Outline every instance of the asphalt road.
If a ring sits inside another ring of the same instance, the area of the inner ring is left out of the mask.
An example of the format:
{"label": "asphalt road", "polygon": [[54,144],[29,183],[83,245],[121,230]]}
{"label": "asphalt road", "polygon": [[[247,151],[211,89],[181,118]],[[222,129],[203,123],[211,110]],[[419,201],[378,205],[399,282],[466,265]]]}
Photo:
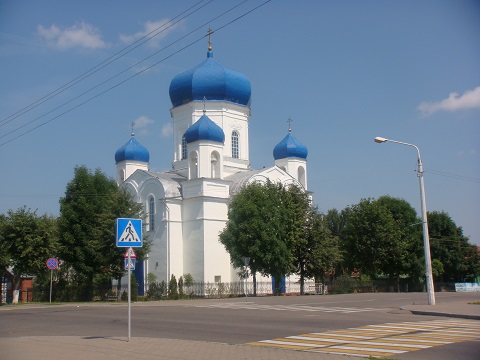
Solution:
{"label": "asphalt road", "polygon": [[[196,300],[148,302],[132,303],[132,337],[149,337],[216,342],[232,344],[242,344],[303,334],[320,333],[335,330],[356,328],[367,325],[435,320],[440,317],[414,315],[399,308],[404,305],[415,304],[425,304],[427,300],[427,293],[376,293],[364,294],[313,296],[292,296],[247,298]],[[128,334],[128,318],[127,305],[123,303],[83,303],[81,304],[47,305],[22,305],[0,309],[0,337],[45,336],[122,337]],[[429,359],[477,359],[480,352],[480,344],[477,340],[449,345],[439,346],[421,351],[422,358]],[[467,299],[478,300],[478,294],[438,293],[436,299],[445,302],[458,300],[461,295]],[[418,358],[419,352],[401,354],[397,359],[411,359]]]}

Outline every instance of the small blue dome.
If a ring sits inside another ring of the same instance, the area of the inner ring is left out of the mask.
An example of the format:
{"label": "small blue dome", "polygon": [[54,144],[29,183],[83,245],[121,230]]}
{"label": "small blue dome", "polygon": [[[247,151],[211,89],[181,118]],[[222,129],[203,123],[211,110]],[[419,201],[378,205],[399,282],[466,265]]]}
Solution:
{"label": "small blue dome", "polygon": [[275,147],[273,151],[274,158],[275,160],[294,157],[299,158],[306,159],[308,154],[307,147],[300,142],[289,132],[286,137],[279,143]]}
{"label": "small blue dome", "polygon": [[149,151],[142,145],[132,136],[130,140],[124,145],[116,151],[115,156],[115,161],[116,163],[127,160],[132,160],[144,162],[149,163]]}
{"label": "small blue dome", "polygon": [[175,76],[170,84],[169,92],[171,101],[174,107],[182,105],[195,100],[202,101],[205,97],[207,101],[227,101],[250,107],[251,89],[251,84],[248,78],[241,73],[225,68],[213,58],[213,51],[208,51],[206,60],[192,69],[186,71]]}
{"label": "small blue dome", "polygon": [[191,143],[200,140],[207,140],[222,143],[224,143],[225,137],[223,130],[208,117],[204,114],[201,118],[190,127],[189,127],[185,133],[185,139],[187,143]]}

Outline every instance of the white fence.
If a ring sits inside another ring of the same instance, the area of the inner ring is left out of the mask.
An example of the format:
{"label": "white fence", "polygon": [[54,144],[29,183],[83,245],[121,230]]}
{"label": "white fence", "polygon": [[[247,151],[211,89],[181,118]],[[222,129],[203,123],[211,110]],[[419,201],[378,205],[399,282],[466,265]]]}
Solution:
{"label": "white fence", "polygon": [[478,283],[455,283],[455,291],[458,292],[480,292],[480,284]]}
{"label": "white fence", "polygon": [[[227,283],[217,282],[195,283],[190,286],[185,286],[181,289],[177,289],[177,291],[188,297],[224,298],[229,297],[252,296],[268,296],[274,294],[273,286],[271,281],[259,282],[256,283],[256,293],[255,291],[253,281],[248,281],[246,285],[243,280],[238,282]],[[157,299],[165,298],[173,296],[168,291],[166,283],[159,283],[146,288],[145,296]],[[305,281],[304,286],[304,294],[323,294],[327,287],[322,284],[317,284],[313,281]],[[286,295],[293,294],[300,294],[300,283],[295,281],[285,281],[281,287],[281,293]],[[120,294],[126,291],[126,286],[122,286]]]}

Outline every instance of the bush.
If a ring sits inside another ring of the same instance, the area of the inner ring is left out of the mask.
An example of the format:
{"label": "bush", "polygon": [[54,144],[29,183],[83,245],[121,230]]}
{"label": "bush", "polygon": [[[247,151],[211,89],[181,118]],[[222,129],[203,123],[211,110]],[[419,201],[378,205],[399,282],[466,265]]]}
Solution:
{"label": "bush", "polygon": [[343,294],[352,293],[356,290],[355,289],[357,282],[355,279],[348,275],[341,275],[335,279],[333,283],[329,286],[328,290],[330,294]]}
{"label": "bush", "polygon": [[161,300],[166,298],[167,296],[167,286],[164,280],[160,283],[155,283],[157,282],[151,283],[149,284],[147,294],[147,298],[150,300]]}
{"label": "bush", "polygon": [[184,289],[183,291],[184,282],[182,277],[180,277],[178,281],[178,291],[180,298],[183,298],[184,296]]}
{"label": "bush", "polygon": [[178,294],[178,290],[176,277],[172,274],[171,277],[168,288],[168,298],[171,299],[175,300],[178,299],[179,295]]}

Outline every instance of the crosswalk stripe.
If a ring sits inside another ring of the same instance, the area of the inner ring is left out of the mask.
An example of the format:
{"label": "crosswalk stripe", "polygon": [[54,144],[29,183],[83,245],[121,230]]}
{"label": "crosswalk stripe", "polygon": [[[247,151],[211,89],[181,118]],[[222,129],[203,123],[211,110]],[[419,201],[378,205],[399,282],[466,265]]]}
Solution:
{"label": "crosswalk stripe", "polygon": [[332,342],[349,344],[366,345],[374,344],[376,346],[387,346],[390,348],[407,348],[405,349],[412,348],[427,348],[431,346],[423,344],[406,344],[398,345],[392,342],[386,342],[383,338],[382,341],[378,340],[365,341],[351,340],[343,340],[331,338],[317,338],[314,339],[301,336],[292,336],[284,339],[287,341],[291,339],[298,340],[305,340],[309,343],[313,343],[315,344],[323,342],[328,342],[332,343]]}
{"label": "crosswalk stripe", "polygon": [[390,356],[394,354],[390,352],[381,351],[367,350],[354,349],[350,349],[345,347],[342,348],[328,348],[328,350],[322,349],[317,350],[317,349],[311,351],[311,352],[328,353],[333,353],[341,355],[348,355],[364,357],[371,356]]}
{"label": "crosswalk stripe", "polygon": [[189,307],[214,308],[230,309],[237,310],[239,309],[256,310],[290,311],[297,312],[303,311],[308,312],[346,313],[344,314],[353,313],[379,311],[383,311],[387,309],[367,308],[333,307],[298,305],[268,305],[256,304],[252,302],[247,303],[230,303],[208,304],[195,304],[183,305]]}
{"label": "crosswalk stripe", "polygon": [[480,328],[473,320],[459,321],[436,321],[429,321],[379,324],[320,333],[311,333],[254,342],[248,344],[259,346],[280,347],[303,351],[341,354],[345,354],[365,357],[370,356],[387,356],[420,350],[452,343],[474,340],[480,340]]}

